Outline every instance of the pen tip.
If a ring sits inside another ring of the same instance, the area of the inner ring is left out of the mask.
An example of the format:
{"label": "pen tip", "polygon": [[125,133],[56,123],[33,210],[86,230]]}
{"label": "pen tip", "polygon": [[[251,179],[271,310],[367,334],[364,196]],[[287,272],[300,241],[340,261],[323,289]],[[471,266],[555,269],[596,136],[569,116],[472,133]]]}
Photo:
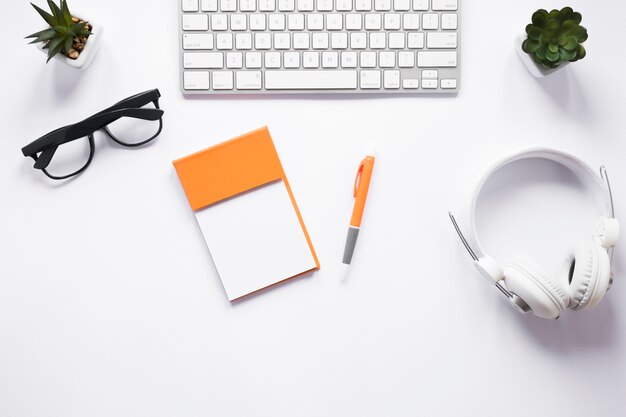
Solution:
{"label": "pen tip", "polygon": [[349,274],[350,269],[350,265],[348,264],[342,263],[342,266],[341,281],[344,282],[346,281]]}

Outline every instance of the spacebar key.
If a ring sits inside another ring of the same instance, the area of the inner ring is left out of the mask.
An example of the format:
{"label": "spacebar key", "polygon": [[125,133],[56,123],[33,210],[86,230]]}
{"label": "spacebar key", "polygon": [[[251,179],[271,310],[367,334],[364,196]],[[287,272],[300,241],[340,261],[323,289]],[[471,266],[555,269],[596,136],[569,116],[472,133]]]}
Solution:
{"label": "spacebar key", "polygon": [[265,88],[268,90],[287,90],[310,89],[357,89],[357,71],[326,70],[322,71],[308,70],[301,71],[265,71]]}

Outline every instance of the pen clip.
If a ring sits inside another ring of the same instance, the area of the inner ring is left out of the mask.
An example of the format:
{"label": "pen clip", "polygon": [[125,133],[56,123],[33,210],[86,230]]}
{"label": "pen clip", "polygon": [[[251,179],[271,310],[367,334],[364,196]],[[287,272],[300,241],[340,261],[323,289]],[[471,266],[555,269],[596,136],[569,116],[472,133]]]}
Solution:
{"label": "pen clip", "polygon": [[354,184],[354,197],[358,196],[357,195],[358,189],[359,184],[360,186],[360,180],[359,182],[365,163],[365,159],[361,161],[361,162],[358,169]]}

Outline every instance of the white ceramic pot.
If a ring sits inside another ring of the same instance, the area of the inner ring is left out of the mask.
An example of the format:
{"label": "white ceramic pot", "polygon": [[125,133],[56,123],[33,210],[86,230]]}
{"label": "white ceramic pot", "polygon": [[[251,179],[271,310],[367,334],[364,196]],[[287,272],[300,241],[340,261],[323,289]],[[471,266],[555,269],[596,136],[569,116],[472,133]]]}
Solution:
{"label": "white ceramic pot", "polygon": [[538,78],[542,78],[550,75],[559,70],[560,70],[569,64],[567,61],[563,63],[556,68],[547,68],[543,66],[536,63],[530,55],[523,51],[522,46],[523,42],[527,39],[527,33],[522,33],[516,38],[515,43],[515,48],[520,58],[525,65],[528,70],[534,77]]}
{"label": "white ceramic pot", "polygon": [[[60,53],[54,56],[53,59],[64,62],[66,64],[74,68],[81,69],[86,69],[91,63],[99,49],[103,35],[103,26],[97,24],[90,21],[88,22],[92,27],[92,35],[90,35],[85,45],[85,47],[77,59],[71,59]],[[37,44],[39,50],[40,50],[47,55],[47,49],[43,49],[43,43]]]}

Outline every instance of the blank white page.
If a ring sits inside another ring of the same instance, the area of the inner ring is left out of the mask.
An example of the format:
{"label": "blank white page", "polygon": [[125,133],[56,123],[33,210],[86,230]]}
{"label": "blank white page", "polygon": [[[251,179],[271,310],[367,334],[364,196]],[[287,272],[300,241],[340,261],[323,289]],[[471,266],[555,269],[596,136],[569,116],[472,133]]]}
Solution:
{"label": "blank white page", "polygon": [[195,214],[229,300],[233,300],[291,277],[316,268],[316,263],[284,182],[280,180],[217,203],[196,212]]}

